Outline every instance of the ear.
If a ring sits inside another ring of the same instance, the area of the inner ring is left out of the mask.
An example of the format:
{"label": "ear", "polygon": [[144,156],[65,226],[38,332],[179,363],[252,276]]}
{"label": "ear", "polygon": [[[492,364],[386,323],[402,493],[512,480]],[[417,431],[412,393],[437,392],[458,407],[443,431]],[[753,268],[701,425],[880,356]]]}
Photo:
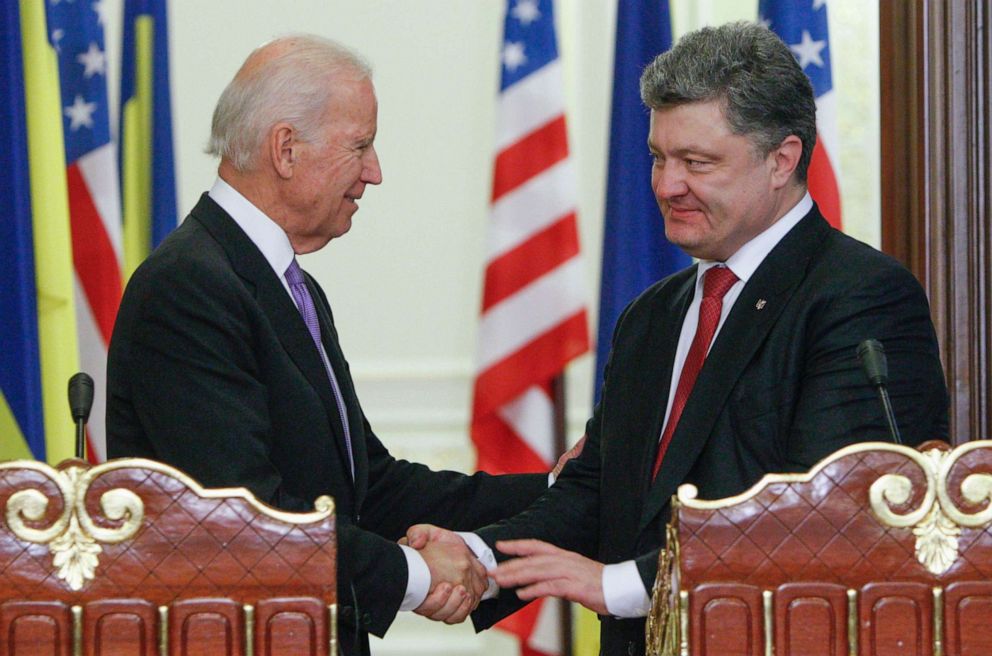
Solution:
{"label": "ear", "polygon": [[272,127],[268,134],[268,138],[266,142],[266,148],[273,167],[278,176],[284,179],[288,179],[292,177],[297,156],[296,150],[299,146],[293,126],[287,123],[278,123]]}
{"label": "ear", "polygon": [[797,135],[789,135],[782,142],[770,155],[772,164],[772,177],[773,187],[777,189],[786,186],[792,179],[802,155],[802,142]]}

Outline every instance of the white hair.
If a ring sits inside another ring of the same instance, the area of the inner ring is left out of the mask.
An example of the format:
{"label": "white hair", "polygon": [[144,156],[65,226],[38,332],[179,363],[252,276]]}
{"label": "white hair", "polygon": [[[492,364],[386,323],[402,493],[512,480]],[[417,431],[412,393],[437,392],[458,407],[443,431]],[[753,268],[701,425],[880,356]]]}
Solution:
{"label": "white hair", "polygon": [[286,122],[294,126],[301,141],[314,141],[324,119],[323,113],[335,91],[335,81],[342,78],[357,81],[371,78],[371,67],[360,55],[331,40],[313,35],[300,34],[280,37],[256,49],[221,94],[213,115],[211,133],[206,152],[229,161],[236,170],[243,172],[253,169],[262,142],[270,128],[277,123]]}

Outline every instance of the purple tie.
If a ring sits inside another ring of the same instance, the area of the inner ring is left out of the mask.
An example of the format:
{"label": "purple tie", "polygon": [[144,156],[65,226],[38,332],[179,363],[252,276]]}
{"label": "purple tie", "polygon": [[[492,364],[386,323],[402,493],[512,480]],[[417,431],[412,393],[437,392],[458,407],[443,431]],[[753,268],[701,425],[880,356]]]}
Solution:
{"label": "purple tie", "polygon": [[343,427],[350,467],[353,480],[355,473],[349,424],[343,399],[340,388],[322,343],[321,335],[317,313],[302,270],[294,258],[285,273],[285,277],[304,321],[316,346],[327,373]]}

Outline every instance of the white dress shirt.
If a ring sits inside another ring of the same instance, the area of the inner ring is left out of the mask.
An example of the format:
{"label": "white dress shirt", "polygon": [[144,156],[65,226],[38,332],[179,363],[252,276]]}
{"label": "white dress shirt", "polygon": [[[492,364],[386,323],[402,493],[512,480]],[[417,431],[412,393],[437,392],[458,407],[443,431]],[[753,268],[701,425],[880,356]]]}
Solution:
{"label": "white dress shirt", "polygon": [[[768,228],[745,244],[725,262],[699,260],[693,299],[686,314],[681,330],[675,357],[663,429],[667,423],[683,367],[697,329],[705,271],[717,265],[726,265],[739,279],[724,296],[720,319],[713,337],[714,342],[727,317],[745,285],[766,257],[788,232],[812,209],[813,201],[807,192],[799,203]],[[645,617],[650,609],[650,598],[637,569],[636,563],[632,560],[604,566],[602,582],[605,603],[610,615],[621,618]]]}
{"label": "white dress shirt", "polygon": [[[208,194],[221,208],[225,210],[260,251],[281,282],[291,300],[296,303],[284,274],[296,255],[288,238],[283,229],[224,180],[218,178]],[[429,569],[424,559],[415,549],[401,545],[408,567],[408,580],[405,595],[400,607],[401,611],[413,610],[421,604],[428,594],[431,579]]]}

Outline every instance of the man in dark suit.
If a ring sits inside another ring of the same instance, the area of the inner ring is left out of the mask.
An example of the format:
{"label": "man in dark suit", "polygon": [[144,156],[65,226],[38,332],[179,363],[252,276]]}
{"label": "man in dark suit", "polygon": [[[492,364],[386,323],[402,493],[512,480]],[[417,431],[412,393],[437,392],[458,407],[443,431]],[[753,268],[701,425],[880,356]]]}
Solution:
{"label": "man in dark suit", "polygon": [[432,471],[421,465],[394,459],[372,431],[359,404],[324,292],[296,263],[296,255],[315,251],[347,232],[366,186],[380,184],[381,173],[374,145],[377,106],[368,66],[350,51],[318,37],[294,36],[274,41],[254,51],[221,96],[213,120],[210,151],[221,157],[218,180],[181,225],[135,272],[124,295],[110,347],[108,367],[108,448],[110,457],[139,456],[169,462],[209,486],[245,486],[262,500],[285,510],[311,510],[318,495],[333,495],[338,523],[341,641],[346,653],[368,653],[367,631],[382,636],[399,610],[414,610],[438,620],[460,621],[474,608],[486,584],[484,569],[463,545],[417,551],[395,543],[411,524],[427,521],[458,529],[473,529],[523,509],[548,486],[546,475],[497,477]]}
{"label": "man in dark suit", "polygon": [[[918,282],[899,263],[829,227],[806,190],[806,174],[815,140],[815,105],[811,86],[787,47],[772,32],[756,24],[738,23],[691,33],[646,68],[641,81],[642,98],[652,111],[648,144],[654,163],[651,182],[664,218],[666,236],[700,262],[653,285],[625,310],[615,329],[601,400],[589,422],[583,455],[568,464],[553,487],[524,513],[478,531],[473,549],[485,558],[488,547],[503,561],[492,575],[503,591],[473,614],[477,628],[485,628],[527,599],[554,595],[582,603],[602,616],[602,654],[644,653],[644,623],[673,492],[683,483],[695,484],[702,499],[739,494],[769,472],[805,471],[831,452],[852,442],[890,439],[883,411],[860,366],[856,352],[863,339],[878,338],[887,350],[893,407],[907,444],[947,437],[947,395],[926,297]],[[433,527],[413,527],[408,534],[413,545],[461,539]]]}

